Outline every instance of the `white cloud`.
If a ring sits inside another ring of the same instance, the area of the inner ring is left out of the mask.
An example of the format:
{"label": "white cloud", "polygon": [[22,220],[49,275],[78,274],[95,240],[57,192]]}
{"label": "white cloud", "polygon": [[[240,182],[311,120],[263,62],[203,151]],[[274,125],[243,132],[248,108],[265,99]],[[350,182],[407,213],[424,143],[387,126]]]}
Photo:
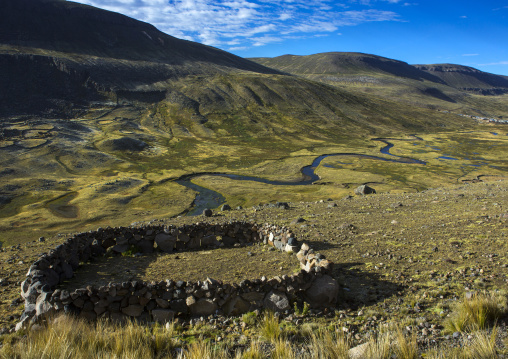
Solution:
{"label": "white cloud", "polygon": [[500,62],[489,63],[481,64],[476,65],[478,66],[489,66],[504,65],[508,65],[508,61],[498,61]]}
{"label": "white cloud", "polygon": [[[315,35],[336,33],[340,27],[357,25],[368,22],[381,21],[400,21],[399,16],[396,12],[372,9],[356,10],[347,10],[348,6],[331,0],[73,0],[83,3],[121,13],[152,24],[162,31],[179,38],[200,42],[214,46],[234,46],[236,50],[248,46],[262,46],[269,43],[280,42],[287,38],[297,36],[310,37]],[[369,4],[376,1],[395,4],[402,0],[351,0],[350,2],[359,2]]]}
{"label": "white cloud", "polygon": [[462,56],[467,56],[465,57],[474,56],[478,56],[480,55],[476,53],[472,53],[470,54],[462,54]]}

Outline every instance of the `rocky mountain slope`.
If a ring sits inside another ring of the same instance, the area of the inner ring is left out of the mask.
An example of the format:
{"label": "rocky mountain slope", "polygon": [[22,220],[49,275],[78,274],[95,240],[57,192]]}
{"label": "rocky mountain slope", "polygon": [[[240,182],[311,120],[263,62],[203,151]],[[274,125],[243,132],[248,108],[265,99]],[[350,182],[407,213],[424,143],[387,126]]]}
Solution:
{"label": "rocky mountain slope", "polygon": [[[460,111],[493,116],[497,113],[506,114],[506,109],[500,111],[499,102],[506,104],[506,98],[488,98],[483,95],[502,95],[508,93],[508,82],[505,76],[486,73],[476,69],[464,66],[447,64],[429,65],[410,65],[404,62],[369,54],[341,52],[330,52],[304,56],[286,55],[273,58],[252,58],[252,60],[269,67],[288,73],[318,81],[350,91],[371,94],[391,100],[418,106]],[[492,111],[493,106],[496,110]]]}
{"label": "rocky mountain slope", "polygon": [[508,77],[484,72],[471,67],[452,64],[435,64],[431,65],[414,65],[414,67],[427,73],[437,77],[449,86],[453,87],[457,89],[477,93],[483,95],[498,95],[508,93]]}

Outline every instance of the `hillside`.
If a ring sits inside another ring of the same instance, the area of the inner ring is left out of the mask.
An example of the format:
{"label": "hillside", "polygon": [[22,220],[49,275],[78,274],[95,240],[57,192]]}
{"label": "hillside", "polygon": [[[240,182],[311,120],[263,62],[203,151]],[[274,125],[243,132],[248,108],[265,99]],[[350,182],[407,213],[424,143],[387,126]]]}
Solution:
{"label": "hillside", "polygon": [[474,92],[483,95],[498,95],[508,93],[508,77],[484,72],[471,67],[452,64],[434,64],[432,65],[414,65],[414,67],[427,73],[437,77],[449,86],[463,91]]}
{"label": "hillside", "polygon": [[157,102],[164,98],[164,91],[153,84],[189,76],[221,74],[235,72],[253,72],[263,74],[273,74],[278,72],[218,49],[196,43],[178,39],[160,32],[151,25],[115,13],[67,1],[8,0],[0,2],[0,103],[8,104],[11,110],[26,108],[27,102],[35,111],[55,106],[55,102],[67,101],[73,104],[85,104],[90,100],[110,100],[123,91],[132,92],[131,97],[142,101]]}
{"label": "hillside", "polygon": [[330,75],[337,74],[346,75],[371,73],[376,74],[381,73],[421,81],[426,80],[438,83],[444,83],[439,78],[416,68],[404,62],[375,55],[359,53],[337,52],[330,52],[304,56],[286,55],[273,58],[252,58],[251,60],[272,68],[292,74],[307,75]]}
{"label": "hillside", "polygon": [[487,73],[468,67],[457,65],[410,65],[404,62],[379,56],[360,53],[334,52],[303,56],[287,55],[271,58],[252,58],[252,60],[264,65],[281,71],[321,82],[353,92],[373,95],[397,102],[425,108],[442,109],[459,113],[475,114],[490,117],[507,116],[507,102],[506,96],[501,96],[489,98],[483,95],[501,95],[506,94],[508,87],[507,77]]}

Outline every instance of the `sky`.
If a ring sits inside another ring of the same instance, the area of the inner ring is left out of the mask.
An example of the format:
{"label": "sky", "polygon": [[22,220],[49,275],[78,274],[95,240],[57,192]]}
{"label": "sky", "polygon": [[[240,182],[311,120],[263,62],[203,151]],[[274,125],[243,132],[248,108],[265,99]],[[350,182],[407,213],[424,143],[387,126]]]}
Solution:
{"label": "sky", "polygon": [[339,1],[319,0],[73,0],[77,2],[121,13],[133,18],[150,23],[162,31],[178,38],[194,41],[222,49],[242,57],[273,57],[287,54],[306,55],[324,52],[360,52],[378,55],[415,64],[453,63],[469,66],[495,74],[508,75],[508,0],[343,0]]}

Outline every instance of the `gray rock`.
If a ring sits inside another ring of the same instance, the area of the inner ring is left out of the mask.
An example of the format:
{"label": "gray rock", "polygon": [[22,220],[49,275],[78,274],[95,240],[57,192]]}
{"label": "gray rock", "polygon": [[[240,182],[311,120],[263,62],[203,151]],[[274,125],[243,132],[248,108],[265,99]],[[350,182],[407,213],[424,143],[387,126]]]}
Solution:
{"label": "gray rock", "polygon": [[140,316],[144,309],[144,307],[143,306],[134,304],[135,305],[130,305],[126,307],[121,309],[122,313],[124,313],[124,314],[132,317],[136,317]]}
{"label": "gray rock", "polygon": [[49,302],[51,295],[50,293],[42,292],[37,299],[36,306],[35,304],[36,314],[37,316],[41,316],[43,315],[50,314],[55,311],[54,310],[53,306]]}
{"label": "gray rock", "polygon": [[168,253],[172,253],[174,249],[176,240],[176,238],[167,234],[163,233],[159,233],[155,238],[155,243],[156,243],[158,248],[159,248],[164,252]]}
{"label": "gray rock", "polygon": [[261,292],[248,292],[241,295],[243,299],[244,299],[247,301],[256,305],[261,304],[265,296],[265,294]]}
{"label": "gray rock", "polygon": [[217,304],[212,301],[213,300],[207,299],[201,299],[189,306],[189,307],[191,314],[195,316],[207,316],[215,313],[215,312],[218,308]]}
{"label": "gray rock", "polygon": [[306,290],[305,295],[306,299],[312,307],[321,307],[332,306],[336,303],[338,295],[339,289],[339,285],[335,279],[328,275],[325,275],[316,279],[315,279],[310,287]]}
{"label": "gray rock", "polygon": [[300,223],[305,222],[305,219],[300,217],[301,218],[297,218],[292,221],[291,224],[296,224]]}
{"label": "gray rock", "polygon": [[348,353],[350,358],[353,359],[361,359],[365,357],[366,356],[369,344],[370,343],[365,343],[363,344],[362,344],[350,349]]}
{"label": "gray rock", "polygon": [[176,300],[172,300],[170,303],[170,308],[178,313],[181,313],[186,314],[188,311],[188,306],[186,305],[186,301],[183,299],[180,299]]}
{"label": "gray rock", "polygon": [[354,193],[357,195],[361,195],[374,194],[377,192],[373,188],[366,185],[361,185],[354,190]]}
{"label": "gray rock", "polygon": [[285,294],[282,293],[274,290],[271,291],[271,292],[267,294],[265,298],[263,303],[264,307],[270,310],[277,312],[282,312],[286,310],[290,309],[289,301]]}
{"label": "gray rock", "polygon": [[166,300],[159,298],[157,298],[155,299],[156,303],[160,308],[165,309],[169,308],[169,302]]}
{"label": "gray rock", "polygon": [[136,245],[141,252],[142,253],[152,253],[154,249],[153,246],[153,241],[147,240],[140,240]]}
{"label": "gray rock", "polygon": [[213,214],[212,210],[210,209],[205,209],[202,214],[206,217],[211,217]]}
{"label": "gray rock", "polygon": [[118,244],[114,246],[113,246],[111,250],[116,253],[120,253],[119,254],[127,252],[129,249],[129,244],[125,243],[126,244]]}
{"label": "gray rock", "polygon": [[226,315],[236,316],[245,313],[249,310],[250,306],[250,303],[240,297],[236,297],[231,299],[223,305],[223,309]]}
{"label": "gray rock", "polygon": [[169,322],[170,322],[174,319],[175,315],[175,311],[167,309],[153,309],[152,314],[153,320],[159,323],[163,324]]}
{"label": "gray rock", "polygon": [[222,204],[221,211],[227,211],[231,210],[231,209],[230,205],[226,204],[224,204],[223,206]]}
{"label": "gray rock", "polygon": [[65,262],[61,264],[62,268],[62,275],[64,279],[71,279],[73,276],[73,271],[72,267],[69,263]]}
{"label": "gray rock", "polygon": [[282,241],[278,240],[274,240],[273,243],[275,248],[277,248],[279,250],[284,251],[285,249],[285,245]]}

